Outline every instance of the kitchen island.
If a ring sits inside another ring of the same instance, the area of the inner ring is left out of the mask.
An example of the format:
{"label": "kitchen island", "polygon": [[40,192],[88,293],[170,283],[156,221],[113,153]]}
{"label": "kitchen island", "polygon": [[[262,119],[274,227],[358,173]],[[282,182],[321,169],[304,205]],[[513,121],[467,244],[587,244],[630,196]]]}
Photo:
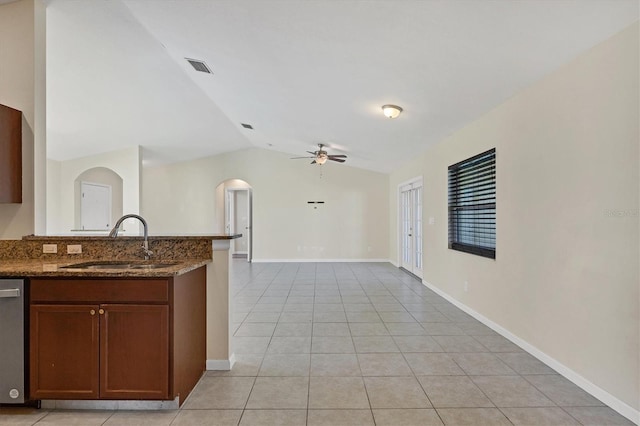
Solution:
{"label": "kitchen island", "polygon": [[[30,333],[31,399],[44,399],[43,405],[53,408],[85,407],[90,408],[174,408],[180,406],[205,369],[231,369],[234,359],[230,344],[229,241],[241,235],[149,236],[149,248],[155,253],[149,261],[141,260],[140,237],[107,238],[103,236],[75,236],[28,236],[19,241],[0,241],[0,277],[20,277],[28,279],[31,324]],[[71,384],[67,383],[56,389],[51,389],[58,378],[68,376],[70,366],[61,366],[59,362],[84,352],[83,365],[76,363],[77,371]],[[62,340],[71,323],[76,327],[67,337],[75,346],[53,344]],[[45,254],[54,244],[57,252]],[[59,368],[51,366],[57,358]],[[132,379],[132,372],[140,373]]]}

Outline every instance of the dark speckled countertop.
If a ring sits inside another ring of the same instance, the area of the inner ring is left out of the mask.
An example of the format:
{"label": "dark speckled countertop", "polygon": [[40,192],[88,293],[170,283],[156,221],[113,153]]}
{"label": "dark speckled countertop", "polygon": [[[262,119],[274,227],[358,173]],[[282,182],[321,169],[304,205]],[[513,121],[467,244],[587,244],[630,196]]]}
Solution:
{"label": "dark speckled countertop", "polygon": [[[181,235],[149,236],[149,248],[154,252],[149,263],[172,263],[166,267],[154,268],[145,268],[141,250],[142,236],[121,236],[114,238],[98,235],[26,236],[19,240],[0,240],[0,277],[44,277],[48,276],[63,277],[168,277],[183,274],[211,262],[213,253],[212,248],[212,240],[228,240],[239,238],[240,234],[230,235],[211,234],[207,235]],[[106,262],[112,261],[137,263],[136,268],[117,268],[95,269],[65,268],[65,266],[93,261]],[[81,254],[67,254],[67,245],[82,245]],[[57,253],[43,253],[43,244],[56,245]]]}
{"label": "dark speckled countertop", "polygon": [[[167,277],[180,275],[210,263],[211,259],[184,259],[174,264],[161,268],[155,268],[153,269],[141,267],[137,268],[90,269],[64,268],[65,266],[88,262],[92,260],[84,258],[80,260],[69,260],[47,261],[39,259],[20,260],[12,261],[4,261],[0,262],[0,277],[68,277]],[[131,261],[134,262],[140,262],[139,258]],[[97,259],[97,261],[103,261],[106,259]],[[159,263],[152,260],[149,263]]]}
{"label": "dark speckled countertop", "polygon": [[[122,234],[115,238],[111,238],[107,236],[106,230],[104,233],[86,234],[77,233],[77,234],[44,236],[34,235],[30,235],[22,237],[22,240],[34,241],[35,240],[40,241],[59,240],[63,241],[68,240],[105,240],[105,239],[113,241],[126,240],[142,240],[143,236],[131,235],[122,235]],[[242,237],[242,234],[178,234],[174,235],[149,235],[148,240],[174,240],[178,239],[183,240],[227,240],[236,239]]]}

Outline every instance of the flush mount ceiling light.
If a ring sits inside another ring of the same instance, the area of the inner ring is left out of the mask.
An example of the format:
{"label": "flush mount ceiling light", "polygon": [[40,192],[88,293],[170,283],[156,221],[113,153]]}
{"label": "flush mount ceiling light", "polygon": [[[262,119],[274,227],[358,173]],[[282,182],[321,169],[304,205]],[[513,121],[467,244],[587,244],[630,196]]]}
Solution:
{"label": "flush mount ceiling light", "polygon": [[403,110],[400,106],[388,104],[382,106],[382,110],[385,116],[392,119],[397,118]]}

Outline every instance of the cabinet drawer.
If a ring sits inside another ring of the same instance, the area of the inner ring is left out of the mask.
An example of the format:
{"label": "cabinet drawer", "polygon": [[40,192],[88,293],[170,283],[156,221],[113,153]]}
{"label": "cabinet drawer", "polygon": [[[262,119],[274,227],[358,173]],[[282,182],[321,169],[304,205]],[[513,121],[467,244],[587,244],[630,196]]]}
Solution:
{"label": "cabinet drawer", "polygon": [[136,302],[159,303],[169,303],[169,279],[124,279],[102,278],[78,279],[39,278],[30,280],[31,296],[31,302],[85,302],[108,303],[131,303]]}

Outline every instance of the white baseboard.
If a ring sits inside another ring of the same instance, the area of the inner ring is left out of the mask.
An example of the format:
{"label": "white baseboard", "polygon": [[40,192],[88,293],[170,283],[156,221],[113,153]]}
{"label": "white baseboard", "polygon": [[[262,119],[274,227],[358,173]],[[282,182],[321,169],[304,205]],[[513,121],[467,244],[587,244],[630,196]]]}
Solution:
{"label": "white baseboard", "polygon": [[571,369],[524,340],[515,335],[496,323],[464,304],[460,302],[445,292],[422,279],[424,285],[454,305],[503,336],[522,348],[588,393],[601,401],[620,414],[636,424],[640,424],[640,412],[601,388]]}
{"label": "white baseboard", "polygon": [[253,258],[252,261],[254,263],[330,263],[340,263],[344,262],[355,263],[355,262],[362,263],[386,263],[390,262],[389,259],[261,259]]}
{"label": "white baseboard", "polygon": [[399,268],[400,268],[400,267],[399,263],[396,262],[392,260],[389,260],[389,261],[394,267]]}
{"label": "white baseboard", "polygon": [[235,353],[234,352],[230,355],[229,360],[229,369],[230,371],[233,367],[236,361]]}
{"label": "white baseboard", "polygon": [[228,360],[224,359],[219,360],[211,359],[206,360],[206,371],[228,371],[232,368],[235,363],[235,355],[236,354],[232,353]]}

